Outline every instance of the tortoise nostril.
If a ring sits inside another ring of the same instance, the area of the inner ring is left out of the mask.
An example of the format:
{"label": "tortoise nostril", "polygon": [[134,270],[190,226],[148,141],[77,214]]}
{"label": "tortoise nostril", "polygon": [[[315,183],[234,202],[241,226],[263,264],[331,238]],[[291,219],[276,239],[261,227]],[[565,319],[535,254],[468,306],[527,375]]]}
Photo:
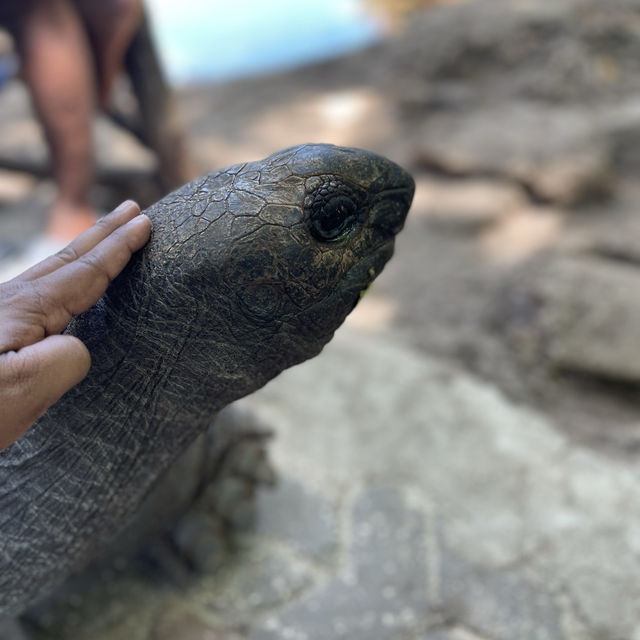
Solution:
{"label": "tortoise nostril", "polygon": [[387,196],[372,208],[372,225],[380,231],[386,236],[392,236],[396,234],[403,228],[410,201],[409,194],[398,193],[391,197]]}

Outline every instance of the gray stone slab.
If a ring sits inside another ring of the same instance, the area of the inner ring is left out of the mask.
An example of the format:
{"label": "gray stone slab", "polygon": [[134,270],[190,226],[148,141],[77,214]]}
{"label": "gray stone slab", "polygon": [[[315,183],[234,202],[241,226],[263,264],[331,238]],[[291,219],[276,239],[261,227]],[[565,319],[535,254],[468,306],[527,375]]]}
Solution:
{"label": "gray stone slab", "polygon": [[451,632],[447,630],[440,630],[436,631],[430,632],[425,635],[421,636],[416,640],[458,640],[460,636],[454,632]]}
{"label": "gray stone slab", "polygon": [[453,627],[451,628],[434,630],[429,632],[425,635],[421,636],[416,640],[494,640],[485,636],[481,636],[476,633],[460,627]]}
{"label": "gray stone slab", "polygon": [[337,548],[337,526],[334,509],[324,496],[309,491],[299,484],[288,479],[282,479],[274,490],[259,492],[257,508],[257,529],[260,534],[276,538],[289,544],[296,549],[316,560],[327,561]]}
{"label": "gray stone slab", "polygon": [[147,640],[241,640],[241,636],[229,630],[212,627],[199,618],[183,606],[169,606],[164,608],[157,618]]}
{"label": "gray stone slab", "polygon": [[633,265],[587,257],[549,259],[535,266],[519,286],[523,295],[535,301],[536,313],[529,320],[539,335],[539,347],[545,354],[553,367],[581,372],[615,380],[640,383],[640,342],[637,337],[640,324],[640,305],[636,294],[640,289],[640,269]]}
{"label": "gray stone slab", "polygon": [[621,95],[637,92],[640,87],[637,76],[639,51],[635,19],[637,8],[634,0],[619,0],[603,3],[599,0],[564,0],[560,3],[541,0],[473,0],[464,2],[444,3],[413,17],[408,31],[393,49],[396,73],[405,97],[431,108],[456,107],[460,102],[436,102],[433,97],[439,83],[457,86],[463,83],[474,90],[468,99],[477,101],[484,94],[498,95],[503,99],[515,96],[532,98],[542,103],[589,102],[616,99]]}
{"label": "gray stone slab", "polygon": [[387,487],[367,489],[358,497],[351,513],[350,536],[345,566],[338,576],[318,589],[309,592],[302,598],[279,613],[273,615],[251,632],[250,640],[269,640],[277,638],[312,638],[316,640],[347,638],[351,640],[392,640],[425,627],[429,608],[427,584],[425,525],[422,515],[407,505],[400,491]]}
{"label": "gray stone slab", "polygon": [[443,549],[440,556],[442,604],[445,618],[455,620],[495,640],[561,640],[564,636],[561,620],[562,613],[552,594],[542,588],[532,586],[516,567],[505,571],[492,571],[475,566],[447,549]]}
{"label": "gray stone slab", "polygon": [[265,613],[285,606],[292,600],[311,589],[316,584],[317,578],[314,572],[306,565],[300,562],[286,550],[268,543],[259,538],[249,537],[241,550],[227,564],[220,572],[206,576],[184,596],[207,616],[216,618],[227,627],[246,626],[254,622],[257,617]]}
{"label": "gray stone slab", "polygon": [[502,220],[510,214],[523,208],[526,203],[524,192],[515,185],[504,180],[470,179],[463,182],[459,180],[428,177],[418,179],[414,209],[423,213],[431,228],[447,232],[464,233],[476,233]]}
{"label": "gray stone slab", "polygon": [[[411,503],[439,522],[441,542],[427,532],[425,569],[436,603],[446,594],[459,594],[457,612],[508,637],[507,628],[514,627],[513,639],[521,632],[572,640],[629,639],[640,633],[640,565],[637,552],[640,535],[640,473],[636,466],[572,443],[541,415],[512,403],[494,389],[444,363],[420,356],[405,347],[366,338],[342,329],[319,358],[289,371],[245,402],[279,429],[273,452],[277,467],[303,485],[331,496],[343,496],[344,488],[371,484],[408,487]],[[372,595],[347,589],[343,570],[328,582],[337,589],[314,589],[274,619],[274,629],[260,628],[261,638],[276,638],[281,621],[296,632],[305,633],[304,612],[320,626],[323,617],[309,606],[312,592],[327,612],[364,611]],[[370,544],[371,564],[362,563],[360,572],[374,575],[378,545]],[[484,633],[462,619],[459,624],[470,631]],[[374,586],[382,583],[378,577],[370,579]],[[349,607],[338,595],[352,599]]]}
{"label": "gray stone slab", "polygon": [[418,146],[424,158],[451,173],[474,176],[490,175],[508,177],[527,186],[536,196],[561,205],[571,206],[604,196],[612,191],[614,183],[603,124],[591,111],[580,106],[570,107],[548,107],[535,103],[517,102],[484,105],[469,111],[437,114],[425,120],[418,136]]}

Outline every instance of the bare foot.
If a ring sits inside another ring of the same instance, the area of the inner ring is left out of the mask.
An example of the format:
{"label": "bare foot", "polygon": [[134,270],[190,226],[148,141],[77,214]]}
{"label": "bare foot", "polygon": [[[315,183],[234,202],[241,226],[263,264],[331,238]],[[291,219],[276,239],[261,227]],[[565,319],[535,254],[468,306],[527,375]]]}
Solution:
{"label": "bare foot", "polygon": [[95,54],[98,77],[99,100],[103,109],[107,106],[113,82],[122,68],[125,54],[142,20],[143,14],[142,4],[140,0],[103,0],[99,2],[92,0],[75,0],[88,29]]}
{"label": "bare foot", "polygon": [[55,241],[69,242],[93,225],[98,219],[97,213],[89,206],[79,206],[66,203],[56,202],[52,208],[46,233],[48,238]]}

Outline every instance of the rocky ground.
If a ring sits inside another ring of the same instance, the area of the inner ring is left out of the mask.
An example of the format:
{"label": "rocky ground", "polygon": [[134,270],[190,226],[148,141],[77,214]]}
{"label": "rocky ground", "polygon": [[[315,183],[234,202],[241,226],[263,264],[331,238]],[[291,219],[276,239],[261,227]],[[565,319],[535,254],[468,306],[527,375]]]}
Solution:
{"label": "rocky ground", "polygon": [[[173,571],[120,573],[94,599],[77,599],[32,632],[38,637],[162,639],[378,638],[392,640],[548,639],[633,640],[640,638],[638,451],[640,443],[640,310],[635,293],[640,287],[640,234],[637,137],[640,130],[640,23],[634,1],[477,0],[440,6],[414,16],[404,32],[391,41],[345,59],[274,76],[180,92],[179,101],[195,158],[204,169],[263,156],[278,148],[311,140],[361,146],[381,152],[413,170],[417,183],[416,201],[393,260],[322,356],[286,373],[241,405],[277,435],[271,449],[280,480],[275,490],[260,493],[254,531],[237,536],[235,549],[217,569],[179,579]],[[0,221],[14,245],[24,236],[13,212],[46,200],[47,190],[20,176]]]}

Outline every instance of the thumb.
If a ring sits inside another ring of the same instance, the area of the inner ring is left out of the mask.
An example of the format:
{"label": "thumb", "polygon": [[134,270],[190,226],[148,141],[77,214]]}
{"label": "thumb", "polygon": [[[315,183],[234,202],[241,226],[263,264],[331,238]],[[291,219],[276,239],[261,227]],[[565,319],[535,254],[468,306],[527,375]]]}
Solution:
{"label": "thumb", "polygon": [[80,340],[72,336],[54,335],[32,345],[0,355],[0,449],[4,448],[16,440],[53,404],[67,391],[82,380],[89,371],[91,361],[88,350]]}

